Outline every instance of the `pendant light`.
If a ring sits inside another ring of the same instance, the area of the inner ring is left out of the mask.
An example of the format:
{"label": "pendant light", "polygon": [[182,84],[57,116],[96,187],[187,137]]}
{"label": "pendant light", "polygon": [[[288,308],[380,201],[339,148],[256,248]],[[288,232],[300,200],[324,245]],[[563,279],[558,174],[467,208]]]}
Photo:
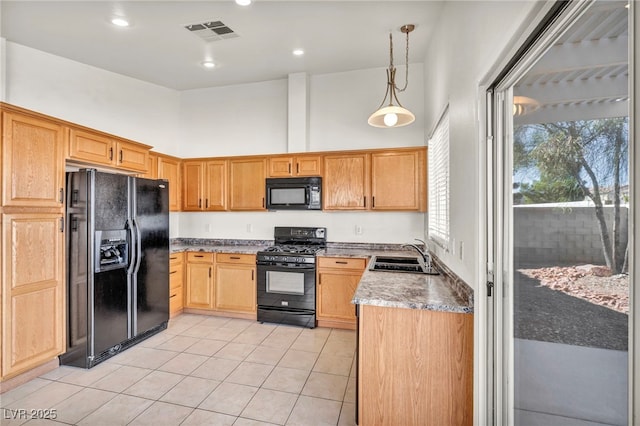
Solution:
{"label": "pendant light", "polygon": [[[386,92],[382,102],[378,108],[368,119],[368,124],[375,127],[387,128],[404,126],[412,123],[415,119],[415,115],[402,106],[397,98],[396,91],[402,92],[407,89],[408,81],[408,70],[409,64],[408,60],[409,48],[409,33],[413,31],[415,26],[411,24],[401,26],[401,32],[406,34],[406,69],[405,84],[402,89],[398,88],[395,83],[395,79],[396,69],[393,64],[393,48],[392,33],[389,34],[390,46],[390,65],[386,72],[387,76],[387,83]],[[388,97],[389,103],[385,106]]]}

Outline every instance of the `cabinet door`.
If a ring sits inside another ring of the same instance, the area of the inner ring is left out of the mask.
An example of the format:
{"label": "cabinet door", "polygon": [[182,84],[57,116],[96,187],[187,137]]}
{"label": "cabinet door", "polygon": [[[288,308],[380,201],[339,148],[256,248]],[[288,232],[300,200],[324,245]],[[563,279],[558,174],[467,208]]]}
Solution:
{"label": "cabinet door", "polygon": [[318,275],[318,295],[317,299],[318,315],[318,319],[333,319],[351,321],[355,324],[355,309],[351,301],[360,280],[362,272],[344,271],[319,270]]}
{"label": "cabinet door", "polygon": [[183,183],[182,202],[184,211],[198,211],[202,209],[203,203],[203,163],[199,161],[187,161],[183,163],[183,172],[182,177]]}
{"label": "cabinet door", "polygon": [[265,188],[266,166],[266,159],[262,158],[256,159],[238,159],[229,161],[230,171],[230,210],[264,210],[265,206]]}
{"label": "cabinet door", "polygon": [[238,312],[256,313],[256,294],[255,267],[247,265],[239,265],[216,263],[215,290],[215,308],[218,310]]}
{"label": "cabinet door", "polygon": [[158,178],[169,180],[169,211],[180,211],[180,194],[181,190],[180,183],[180,161],[176,159],[160,156],[158,163]]}
{"label": "cabinet door", "polygon": [[213,305],[213,265],[205,263],[187,263],[187,287],[185,305],[186,307],[204,309],[212,309]]}
{"label": "cabinet door", "polygon": [[273,157],[269,159],[269,177],[288,177],[292,176],[293,170],[293,157]]}
{"label": "cabinet door", "polygon": [[321,172],[322,158],[320,155],[307,155],[303,156],[295,157],[295,169],[294,171],[296,176],[321,176]]}
{"label": "cabinet door", "polygon": [[218,211],[221,210],[227,210],[227,161],[225,160],[206,161],[206,174],[205,209]]}
{"label": "cabinet door", "polygon": [[8,378],[51,360],[64,351],[64,286],[64,234],[60,230],[62,214],[47,213],[4,215],[2,227],[2,251],[6,257],[3,263],[2,302],[2,378]]}
{"label": "cabinet door", "polygon": [[367,209],[367,198],[369,191],[369,186],[368,155],[364,153],[359,154],[329,155],[324,157],[323,197],[324,209],[329,210],[363,210]]}
{"label": "cabinet door", "polygon": [[121,168],[143,172],[147,172],[148,163],[149,149],[143,146],[120,140],[116,140],[116,153],[117,151],[116,165]]}
{"label": "cabinet door", "polygon": [[39,207],[49,207],[62,208],[63,204],[64,170],[64,144],[66,140],[64,127],[52,122],[12,112],[3,112],[2,141],[2,171],[3,175],[2,202],[4,206]]}
{"label": "cabinet door", "polygon": [[69,158],[84,161],[94,164],[98,164],[112,166],[115,161],[115,142],[110,138],[99,134],[73,128],[70,130],[69,153]]}
{"label": "cabinet door", "polygon": [[158,170],[159,156],[154,153],[149,153],[148,158],[147,167],[147,171],[139,176],[150,179],[158,179],[159,175],[158,174]]}
{"label": "cabinet door", "polygon": [[419,151],[371,153],[371,193],[372,197],[371,208],[375,210],[399,210],[422,211],[426,210],[425,196],[426,188],[425,163],[425,151]]}

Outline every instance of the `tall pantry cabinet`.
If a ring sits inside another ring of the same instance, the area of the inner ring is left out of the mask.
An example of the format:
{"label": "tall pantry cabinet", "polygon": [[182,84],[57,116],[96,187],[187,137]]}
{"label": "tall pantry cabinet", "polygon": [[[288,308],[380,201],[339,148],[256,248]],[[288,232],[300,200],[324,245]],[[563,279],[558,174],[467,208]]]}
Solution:
{"label": "tall pantry cabinet", "polygon": [[0,379],[4,380],[55,359],[64,349],[65,316],[64,307],[64,206],[65,146],[68,142],[68,127],[44,117],[0,104],[1,120],[1,153],[2,159],[0,173],[2,179],[1,238],[0,250],[2,283],[0,308],[2,337],[0,344]]}

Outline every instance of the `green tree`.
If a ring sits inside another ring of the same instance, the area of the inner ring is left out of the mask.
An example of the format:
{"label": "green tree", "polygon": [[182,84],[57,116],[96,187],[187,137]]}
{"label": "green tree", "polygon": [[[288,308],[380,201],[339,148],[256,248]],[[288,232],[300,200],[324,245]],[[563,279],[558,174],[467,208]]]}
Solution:
{"label": "green tree", "polygon": [[[514,148],[514,171],[536,168],[540,178],[530,184],[519,184],[524,202],[543,202],[565,201],[580,199],[585,195],[594,202],[605,262],[615,274],[627,269],[628,250],[620,231],[621,183],[628,175],[628,117],[549,123],[521,126],[516,130]],[[612,186],[613,192],[614,219],[611,234],[606,226],[602,195],[602,185]]]}

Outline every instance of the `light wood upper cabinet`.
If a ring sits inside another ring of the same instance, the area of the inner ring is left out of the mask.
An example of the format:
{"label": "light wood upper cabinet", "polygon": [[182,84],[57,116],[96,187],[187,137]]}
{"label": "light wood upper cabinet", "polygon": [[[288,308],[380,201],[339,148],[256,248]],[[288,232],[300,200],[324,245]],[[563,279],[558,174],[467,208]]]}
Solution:
{"label": "light wood upper cabinet", "polygon": [[256,313],[257,309],[256,304],[256,259],[255,255],[243,254],[221,253],[216,253],[216,259],[214,288],[215,286],[215,308],[222,311],[242,313]]}
{"label": "light wood upper cabinet", "polygon": [[117,155],[116,162],[117,167],[136,171],[147,172],[148,163],[149,147],[118,139],[116,141],[116,151]]}
{"label": "light wood upper cabinet", "polygon": [[139,176],[150,179],[158,179],[158,166],[159,158],[158,160],[159,155],[155,153],[150,152],[148,157],[147,170],[146,172]]}
{"label": "light wood upper cabinet", "polygon": [[369,157],[367,153],[351,153],[347,154],[339,154],[325,155],[324,160],[323,193],[323,208],[326,210],[364,210],[368,208],[369,180]]}
{"label": "light wood upper cabinet", "polygon": [[120,138],[116,138],[109,135],[77,128],[71,128],[70,134],[68,154],[70,159],[85,163],[119,168],[146,173],[148,168],[149,146],[126,140]]}
{"label": "light wood upper cabinet", "polygon": [[317,282],[317,314],[318,326],[325,326],[355,329],[356,324],[355,307],[351,302],[361,277],[366,267],[367,259],[363,258],[348,258],[318,257]]}
{"label": "light wood upper cabinet", "polygon": [[70,132],[69,147],[68,153],[69,158],[88,162],[92,164],[96,164],[110,166],[114,165],[115,153],[115,145],[113,139],[107,136],[92,132],[71,128]]}
{"label": "light wood upper cabinet", "polygon": [[185,307],[211,310],[214,306],[213,279],[214,280],[214,253],[205,253],[187,252],[186,290]]}
{"label": "light wood upper cabinet", "polygon": [[206,172],[205,179],[205,209],[211,211],[220,211],[227,210],[227,160],[213,160],[205,162],[205,168]]}
{"label": "light wood upper cabinet", "polygon": [[273,156],[269,157],[269,177],[284,177],[307,176],[321,176],[322,166],[322,155],[301,155],[299,156]]}
{"label": "light wood upper cabinet", "polygon": [[426,149],[404,151],[372,152],[371,157],[371,210],[389,210],[426,211]]}
{"label": "light wood upper cabinet", "polygon": [[169,211],[180,211],[180,204],[181,186],[180,177],[181,163],[179,159],[159,154],[157,164],[158,172],[157,177],[160,179],[166,179],[169,183]]}
{"label": "light wood upper cabinet", "polygon": [[[64,278],[64,235],[60,228],[63,215],[59,213],[24,213],[15,215],[5,214],[2,220],[2,252],[7,257],[3,263],[2,296],[2,356],[1,375],[3,379],[14,376],[38,365],[50,361],[63,352],[65,339]],[[35,260],[38,266],[34,267]]]}
{"label": "light wood upper cabinet", "polygon": [[209,161],[183,161],[183,210],[188,211],[214,211],[227,209],[227,160],[211,160]]}
{"label": "light wood upper cabinet", "polygon": [[44,207],[62,209],[64,198],[64,145],[66,141],[66,128],[55,122],[11,111],[2,111],[2,206],[29,207]]}
{"label": "light wood upper cabinet", "polygon": [[265,210],[265,182],[267,161],[265,157],[259,157],[257,158],[236,158],[229,160],[229,180],[230,200],[229,204],[230,210]]}
{"label": "light wood upper cabinet", "polygon": [[183,170],[182,179],[183,184],[182,205],[184,211],[197,211],[202,210],[203,204],[204,182],[203,184],[204,174],[204,166],[202,161],[184,161],[182,166]]}

